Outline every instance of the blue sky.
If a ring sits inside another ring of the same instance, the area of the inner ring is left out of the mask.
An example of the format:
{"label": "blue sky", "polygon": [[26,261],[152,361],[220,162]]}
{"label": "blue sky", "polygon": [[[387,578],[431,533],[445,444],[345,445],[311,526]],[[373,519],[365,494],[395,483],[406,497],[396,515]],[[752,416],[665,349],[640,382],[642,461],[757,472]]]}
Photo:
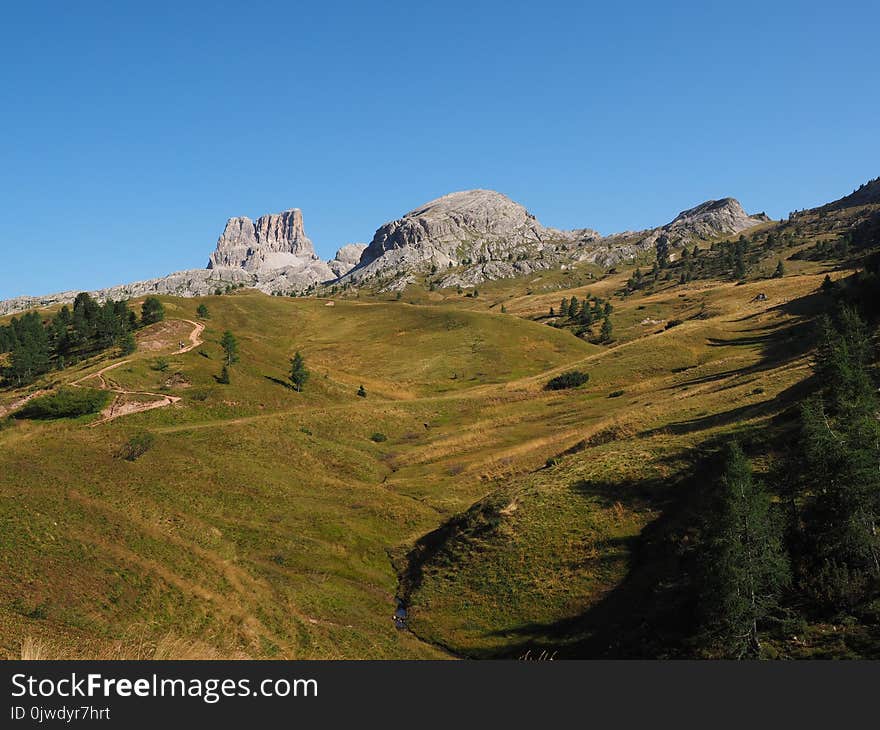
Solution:
{"label": "blue sky", "polygon": [[665,223],[681,210],[706,199],[732,195],[751,212],[763,210],[776,217],[838,197],[880,173],[880,64],[875,57],[880,4],[866,3],[693,3],[479,2],[462,3],[40,3],[6,4],[0,46],[0,297],[104,286],[204,266],[227,217],[302,208],[307,232],[325,258],[346,241],[368,241],[378,226],[443,193],[475,187],[498,189],[524,204],[547,226],[596,228],[604,233]]}

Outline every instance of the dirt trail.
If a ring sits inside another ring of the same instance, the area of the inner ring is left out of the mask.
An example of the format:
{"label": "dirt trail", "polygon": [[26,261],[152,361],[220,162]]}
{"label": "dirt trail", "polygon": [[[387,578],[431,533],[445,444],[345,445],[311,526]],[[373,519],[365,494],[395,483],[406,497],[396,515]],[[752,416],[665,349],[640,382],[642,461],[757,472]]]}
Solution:
{"label": "dirt trail", "polygon": [[[71,385],[82,387],[82,382],[95,378],[99,379],[99,389],[111,391],[116,394],[111,404],[101,412],[101,418],[91,424],[92,427],[102,424],[126,415],[172,405],[180,401],[181,397],[171,395],[142,391],[126,390],[110,379],[105,377],[105,373],[131,362],[131,358],[107,366],[96,372],[85,376],[71,383]],[[190,324],[194,327],[188,338],[190,344],[182,346],[172,354],[176,355],[186,353],[203,343],[201,335],[205,328],[204,324],[189,320],[181,320]],[[144,396],[157,399],[150,401],[136,401],[126,400],[127,396]]]}

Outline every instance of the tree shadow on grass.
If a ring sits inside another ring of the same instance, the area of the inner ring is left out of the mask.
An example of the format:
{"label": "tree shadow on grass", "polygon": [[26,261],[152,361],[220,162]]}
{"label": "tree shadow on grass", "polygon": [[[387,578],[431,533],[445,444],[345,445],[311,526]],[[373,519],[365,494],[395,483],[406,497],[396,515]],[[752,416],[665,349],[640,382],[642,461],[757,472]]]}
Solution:
{"label": "tree shadow on grass", "polygon": [[291,383],[281,379],[273,376],[266,375],[263,377],[274,383],[282,386],[289,390],[295,391],[296,389]]}
{"label": "tree shadow on grass", "polygon": [[777,415],[804,399],[814,389],[814,381],[812,377],[796,383],[778,394],[773,398],[762,402],[744,405],[719,413],[711,413],[685,420],[671,423],[658,427],[640,432],[639,437],[648,437],[664,433],[682,435],[765,417]]}
{"label": "tree shadow on grass", "polygon": [[[704,518],[708,511],[718,471],[716,459],[728,436],[705,441],[684,467],[680,462],[681,456],[668,458],[667,464],[677,470],[667,479],[623,483],[578,482],[574,491],[585,498],[611,503],[620,502],[632,510],[644,503],[660,513],[659,517],[646,525],[638,536],[623,541],[629,556],[626,577],[581,614],[546,623],[535,622],[502,628],[487,636],[509,639],[503,647],[473,653],[478,658],[513,658],[551,656],[560,659],[644,659],[694,657],[699,646],[700,624],[700,602],[697,579],[700,558],[699,537]],[[786,417],[762,427],[753,427],[742,432],[739,439],[747,451],[763,451],[767,440],[776,437],[776,430],[790,428],[790,419]]]}

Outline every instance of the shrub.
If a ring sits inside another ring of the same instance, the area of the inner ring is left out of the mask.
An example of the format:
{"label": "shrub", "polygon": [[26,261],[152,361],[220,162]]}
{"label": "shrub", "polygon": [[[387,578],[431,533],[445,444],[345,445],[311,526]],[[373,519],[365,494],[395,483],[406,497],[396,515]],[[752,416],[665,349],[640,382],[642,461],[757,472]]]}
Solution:
{"label": "shrub", "polygon": [[81,388],[62,388],[56,393],[36,398],[31,401],[13,415],[19,419],[43,419],[74,418],[85,415],[99,412],[106,404],[110,395],[109,391]]}
{"label": "shrub", "polygon": [[671,319],[673,320],[669,320],[665,326],[665,329],[668,330],[682,324],[682,320],[678,319]]}
{"label": "shrub", "polygon": [[387,436],[380,432],[374,432],[370,437],[371,440],[376,443],[379,443],[387,441]]}
{"label": "shrub", "polygon": [[164,357],[158,357],[151,366],[151,370],[152,369],[159,372],[164,372],[169,369],[169,364],[168,360]]}
{"label": "shrub", "polygon": [[145,431],[137,434],[122,446],[117,454],[117,457],[133,462],[152,448],[156,439],[153,434]]}
{"label": "shrub", "polygon": [[573,370],[564,373],[551,379],[546,385],[544,389],[551,390],[559,390],[579,387],[589,381],[589,375],[581,371]]}
{"label": "shrub", "polygon": [[611,398],[616,398],[621,396],[625,393],[624,392],[623,390],[616,390],[609,393],[608,397]]}

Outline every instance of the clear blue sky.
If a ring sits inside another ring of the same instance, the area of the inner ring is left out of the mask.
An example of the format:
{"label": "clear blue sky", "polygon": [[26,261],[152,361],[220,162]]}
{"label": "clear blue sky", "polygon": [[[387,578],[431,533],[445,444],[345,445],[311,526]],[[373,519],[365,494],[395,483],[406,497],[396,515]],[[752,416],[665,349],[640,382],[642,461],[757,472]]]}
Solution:
{"label": "clear blue sky", "polygon": [[604,233],[661,224],[700,200],[732,195],[749,209],[779,216],[838,197],[880,173],[880,63],[877,58],[878,2],[792,3],[687,3],[487,2],[441,3],[241,3],[6,3],[0,61],[0,297],[109,285],[204,266],[227,217],[303,208],[306,230],[324,257],[346,242],[369,240],[377,226],[442,193],[477,187],[498,189],[527,206],[547,226],[596,228]]}

